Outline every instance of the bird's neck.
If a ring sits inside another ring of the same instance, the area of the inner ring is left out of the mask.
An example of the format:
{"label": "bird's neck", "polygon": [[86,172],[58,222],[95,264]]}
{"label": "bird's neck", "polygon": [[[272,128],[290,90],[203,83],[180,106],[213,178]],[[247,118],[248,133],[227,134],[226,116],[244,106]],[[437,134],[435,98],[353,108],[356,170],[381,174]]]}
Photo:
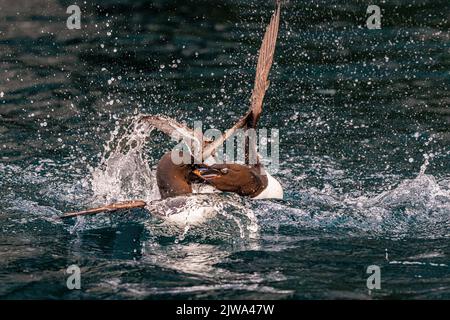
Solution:
{"label": "bird's neck", "polygon": [[175,165],[172,161],[171,156],[171,152],[167,152],[161,159],[158,164],[157,171],[157,183],[161,197],[161,198],[165,198],[189,194],[192,193],[192,188],[191,183],[189,177],[191,171],[189,165]]}

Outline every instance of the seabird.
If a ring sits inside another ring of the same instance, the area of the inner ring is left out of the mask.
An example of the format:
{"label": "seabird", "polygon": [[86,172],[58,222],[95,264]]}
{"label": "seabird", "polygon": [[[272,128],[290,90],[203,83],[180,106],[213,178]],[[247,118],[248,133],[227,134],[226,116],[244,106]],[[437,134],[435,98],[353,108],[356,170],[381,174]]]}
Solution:
{"label": "seabird", "polygon": [[[255,129],[261,114],[264,96],[269,86],[268,77],[273,61],[280,20],[281,0],[277,0],[275,9],[265,33],[259,53],[254,86],[252,93],[250,107],[244,116],[238,120],[234,126],[226,131],[223,135],[213,141],[204,138],[201,132],[192,129],[168,117],[151,115],[140,116],[139,122],[143,125],[148,125],[178,140],[187,139],[194,150],[190,150],[189,159],[194,160],[187,163],[175,164],[172,159],[172,151],[165,153],[159,162],[156,175],[158,188],[162,199],[179,196],[193,194],[193,184],[199,183],[208,184],[220,191],[237,193],[238,195],[258,199],[274,198],[283,199],[283,190],[280,183],[265,170],[257,155],[256,164],[250,164],[249,159],[250,150],[256,154],[256,144],[246,137],[245,142],[245,164],[227,163],[221,164],[215,163],[214,151],[220,146],[239,129]],[[142,200],[133,200],[112,204],[94,209],[64,214],[63,218],[92,214],[101,212],[135,208],[142,208],[146,206],[146,202]],[[180,158],[184,155],[180,150]],[[199,149],[202,152],[194,152]]]}

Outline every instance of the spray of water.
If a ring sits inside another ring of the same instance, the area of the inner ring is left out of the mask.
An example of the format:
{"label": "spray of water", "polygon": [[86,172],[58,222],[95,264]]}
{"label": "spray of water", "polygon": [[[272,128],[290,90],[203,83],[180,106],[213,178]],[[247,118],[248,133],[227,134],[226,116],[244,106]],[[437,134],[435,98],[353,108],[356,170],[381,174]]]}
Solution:
{"label": "spray of water", "polygon": [[93,169],[91,173],[91,184],[94,196],[99,201],[105,203],[109,203],[117,201],[133,199],[142,199],[149,202],[156,199],[160,198],[159,192],[156,186],[156,180],[155,175],[149,166],[149,161],[146,156],[144,149],[149,139],[149,136],[153,128],[137,121],[137,117],[132,117],[129,126],[117,125],[105,145],[104,150],[99,166]]}

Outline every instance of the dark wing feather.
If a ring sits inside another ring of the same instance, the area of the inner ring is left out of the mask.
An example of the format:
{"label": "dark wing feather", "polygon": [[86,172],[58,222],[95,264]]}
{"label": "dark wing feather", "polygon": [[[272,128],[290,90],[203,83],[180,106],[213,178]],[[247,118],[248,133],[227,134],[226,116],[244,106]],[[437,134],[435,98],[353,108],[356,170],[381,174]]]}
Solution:
{"label": "dark wing feather", "polygon": [[263,100],[265,95],[265,93],[269,86],[268,76],[273,62],[277,38],[279,27],[281,7],[281,2],[278,2],[276,9],[266,30],[259,53],[258,62],[256,72],[254,87],[251,98],[251,104],[250,109],[252,112],[250,127],[255,127],[262,111]]}
{"label": "dark wing feather", "polygon": [[[227,139],[238,129],[245,127],[255,127],[262,111],[262,106],[265,93],[269,85],[268,77],[273,61],[275,49],[279,26],[281,7],[281,1],[277,1],[276,9],[266,30],[259,53],[254,88],[252,93],[250,109],[234,126],[225,132],[222,136],[206,146],[203,150],[202,158],[205,159],[209,157],[215,149],[221,145]],[[246,159],[248,156],[248,148],[246,145]]]}
{"label": "dark wing feather", "polygon": [[107,212],[112,212],[116,211],[137,208],[143,208],[146,206],[146,202],[142,200],[133,200],[129,201],[120,202],[100,207],[76,212],[67,213],[59,218],[64,219],[78,216],[89,215],[93,215],[98,213]]}

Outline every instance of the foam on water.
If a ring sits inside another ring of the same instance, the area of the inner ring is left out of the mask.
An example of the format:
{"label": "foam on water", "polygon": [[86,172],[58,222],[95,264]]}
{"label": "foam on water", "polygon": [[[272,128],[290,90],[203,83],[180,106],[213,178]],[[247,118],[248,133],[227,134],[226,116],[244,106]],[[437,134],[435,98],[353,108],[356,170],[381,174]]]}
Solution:
{"label": "foam on water", "polygon": [[146,157],[144,150],[148,138],[153,128],[138,123],[137,117],[133,117],[127,127],[117,123],[110,140],[106,142],[99,166],[91,170],[92,177],[90,181],[95,199],[108,203],[124,200],[135,199],[142,199],[148,201],[160,198],[158,189],[156,186],[156,178],[149,166],[149,161]]}
{"label": "foam on water", "polygon": [[339,195],[329,189],[325,192],[312,188],[298,191],[301,195],[300,200],[296,201],[271,203],[266,201],[258,205],[258,217],[260,226],[265,230],[274,230],[278,232],[285,227],[296,232],[300,230],[323,230],[328,233],[333,232],[339,234],[343,232],[347,235],[362,235],[370,237],[386,236],[392,238],[405,237],[422,238],[429,238],[450,237],[448,229],[448,222],[450,218],[450,180],[446,179],[438,181],[431,175],[419,174],[416,178],[403,180],[396,186],[391,189],[372,196],[366,195],[355,197],[349,194]]}

